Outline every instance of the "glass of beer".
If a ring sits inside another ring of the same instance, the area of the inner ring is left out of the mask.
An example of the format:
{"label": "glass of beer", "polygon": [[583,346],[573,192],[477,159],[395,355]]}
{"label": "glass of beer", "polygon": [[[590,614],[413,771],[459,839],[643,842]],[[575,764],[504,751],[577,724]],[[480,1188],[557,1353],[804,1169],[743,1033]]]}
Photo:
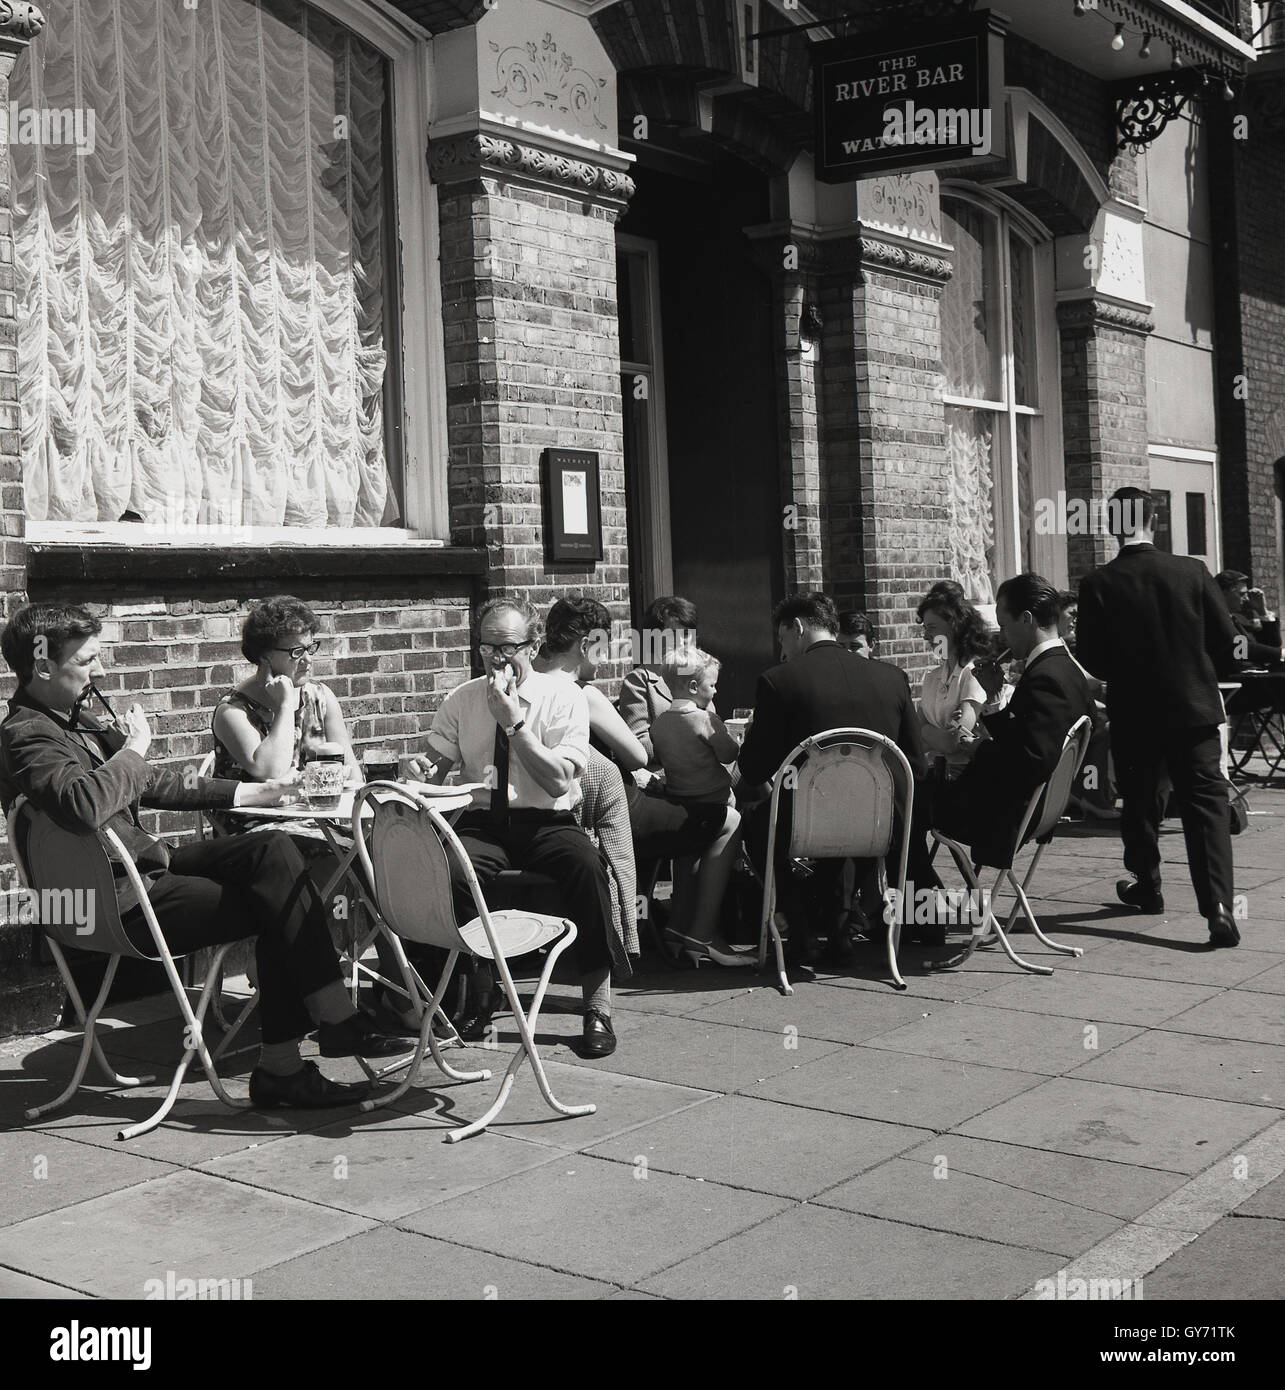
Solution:
{"label": "glass of beer", "polygon": [[338,810],[343,791],[345,754],[342,745],[323,742],[317,744],[303,770],[303,789],[309,808],[321,811]]}

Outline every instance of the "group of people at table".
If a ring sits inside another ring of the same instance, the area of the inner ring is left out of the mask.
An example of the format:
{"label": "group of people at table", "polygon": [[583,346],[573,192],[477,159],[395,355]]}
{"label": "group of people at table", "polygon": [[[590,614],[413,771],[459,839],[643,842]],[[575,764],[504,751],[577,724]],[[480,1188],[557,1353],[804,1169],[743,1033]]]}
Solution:
{"label": "group of people at table", "polygon": [[[752,718],[739,745],[715,710],[720,662],[696,643],[697,612],[682,598],[657,599],[644,619],[651,659],[628,672],[614,704],[592,683],[611,619],[590,597],[558,600],[543,623],[525,597],[492,597],[478,613],[477,650],[484,673],[449,691],[405,774],[423,784],[456,777],[474,791],[454,828],[484,890],[503,869],[522,868],[553,877],[573,922],[584,1003],[581,1055],[600,1058],[615,1050],[610,985],[636,951],[635,870],[673,861],[672,941],[694,962],[736,968],[753,962],[719,936],[720,906],[742,845],[761,874],[768,854],[768,788],[783,760],[804,738],[835,727],[865,728],[895,741],[917,776],[909,875],[921,888],[937,884],[927,845],[930,826],[970,846],[976,863],[1007,866],[1029,797],[1053,772],[1071,726],[1105,700],[1129,878],[1117,890],[1130,911],[1160,911],[1157,785],[1166,765],[1182,810],[1193,883],[1214,944],[1235,945],[1228,805],[1218,762],[1218,677],[1232,660],[1237,629],[1204,565],[1155,550],[1150,496],[1128,488],[1139,500],[1137,526],[1120,532],[1120,557],[1084,580],[1078,597],[1078,661],[1063,639],[1070,599],[1033,572],[1008,579],[997,592],[993,634],[958,585],[944,580],[925,594],[916,614],[940,662],[925,677],[917,704],[904,671],[875,657],[871,625],[816,591],[785,598],[771,615],[783,662],[759,676]],[[21,795],[65,827],[87,833],[112,825],[143,876],[159,922],[173,953],[255,935],[263,1043],[249,1086],[254,1105],[316,1108],[359,1101],[366,1088],[336,1083],[300,1055],[300,1040],[315,1029],[322,1057],[393,1055],[420,1026],[391,991],[358,1008],[345,988],[317,881],[324,881],[325,841],[246,822],[236,812],[295,798],[300,768],[325,744],[340,749],[354,783],[363,777],[337,697],[311,673],[320,620],[301,600],[278,596],[255,605],[244,622],[242,649],[253,672],[219,701],[213,716],[214,775],[200,779],[148,763],[151,728],[136,702],[118,720],[93,712],[87,698],[103,675],[100,620],[80,605],[33,605],[12,614],[0,646],[19,683],[0,729],[0,795],[7,811]],[[821,936],[830,963],[846,964],[867,921],[842,890],[842,861],[818,865],[804,886],[781,857],[781,905],[794,964],[816,960]],[[226,834],[171,847],[142,829],[138,808],[210,810]],[[481,962],[455,1013],[462,1038],[481,1037],[490,1019],[489,966]],[[147,936],[122,871],[116,887],[124,924],[145,951]],[[453,865],[456,914],[462,923],[475,915],[466,877]],[[783,798],[776,854],[789,850],[789,797]],[[427,981],[436,963],[423,948],[410,958]],[[872,865],[856,864],[856,884],[870,881]]]}

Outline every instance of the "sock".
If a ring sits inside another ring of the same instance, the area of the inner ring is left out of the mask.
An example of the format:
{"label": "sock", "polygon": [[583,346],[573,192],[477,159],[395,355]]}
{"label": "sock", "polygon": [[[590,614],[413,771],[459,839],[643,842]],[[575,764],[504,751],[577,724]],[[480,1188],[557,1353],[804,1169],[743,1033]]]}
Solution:
{"label": "sock", "polygon": [[599,1011],[605,1016],[609,1017],[611,1012],[611,972],[609,966],[604,966],[599,970],[586,974],[582,983],[584,1006],[586,1012],[591,1008]]}
{"label": "sock", "polygon": [[300,1040],[296,1038],[280,1043],[261,1043],[259,1065],[260,1069],[275,1076],[283,1077],[292,1075],[302,1069],[303,1064],[300,1052]]}
{"label": "sock", "polygon": [[351,999],[342,982],[337,979],[307,996],[303,1001],[311,1017],[319,1024],[331,1024],[340,1023],[353,1016],[354,1010]]}

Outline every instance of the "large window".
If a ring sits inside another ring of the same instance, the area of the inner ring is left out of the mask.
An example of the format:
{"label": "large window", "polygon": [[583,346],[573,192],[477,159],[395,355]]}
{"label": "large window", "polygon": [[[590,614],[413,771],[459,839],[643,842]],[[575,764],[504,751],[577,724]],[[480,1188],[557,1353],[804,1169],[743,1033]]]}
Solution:
{"label": "large window", "polygon": [[407,480],[407,413],[401,398],[402,326],[392,61],[376,46],[322,8],[295,0],[203,0],[193,7],[150,0],[45,0],[49,26],[15,71],[11,97],[18,110],[76,112],[78,140],[12,144],[24,473],[28,518],[34,523],[152,522],[166,528],[295,528],[297,532],[404,526],[434,529],[421,480]]}
{"label": "large window", "polygon": [[1034,531],[1035,502],[1062,485],[1056,353],[1047,246],[1041,247],[1007,210],[986,205],[952,189],[942,195],[943,234],[955,248],[955,270],[943,293],[942,326],[947,442],[951,473],[951,547],[953,576],[975,602],[991,602],[1001,579],[1035,567],[1055,581],[1065,574],[1065,550]]}

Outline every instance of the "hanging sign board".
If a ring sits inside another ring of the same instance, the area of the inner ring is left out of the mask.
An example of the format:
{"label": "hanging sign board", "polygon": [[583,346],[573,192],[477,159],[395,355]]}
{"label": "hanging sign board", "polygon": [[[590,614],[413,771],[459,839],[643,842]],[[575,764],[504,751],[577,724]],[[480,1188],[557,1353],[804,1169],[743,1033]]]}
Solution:
{"label": "hanging sign board", "polygon": [[599,487],[599,455],[595,452],[565,449],[547,449],[543,455],[543,482],[546,560],[553,562],[596,562],[603,558]]}
{"label": "hanging sign board", "polygon": [[957,165],[997,154],[1003,142],[1004,95],[991,87],[995,75],[1002,90],[1003,34],[988,12],[980,12],[965,23],[898,30],[818,44],[814,56],[814,98],[816,113],[816,177],[835,184],[892,169]]}

